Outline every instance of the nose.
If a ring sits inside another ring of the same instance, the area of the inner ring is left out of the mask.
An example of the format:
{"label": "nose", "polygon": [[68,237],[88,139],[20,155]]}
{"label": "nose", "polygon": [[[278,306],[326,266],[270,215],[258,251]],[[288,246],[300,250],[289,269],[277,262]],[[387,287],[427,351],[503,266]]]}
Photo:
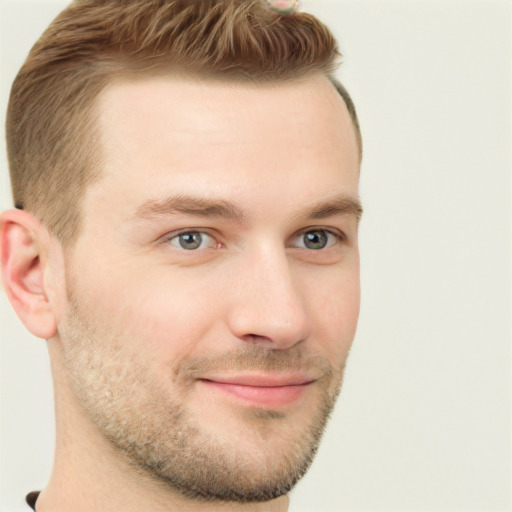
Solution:
{"label": "nose", "polygon": [[242,263],[232,277],[234,282],[234,291],[228,317],[229,328],[236,337],[246,342],[255,344],[268,349],[281,350],[287,349],[305,340],[311,335],[312,324],[302,299],[298,285],[295,281],[285,251],[276,249],[259,252]]}

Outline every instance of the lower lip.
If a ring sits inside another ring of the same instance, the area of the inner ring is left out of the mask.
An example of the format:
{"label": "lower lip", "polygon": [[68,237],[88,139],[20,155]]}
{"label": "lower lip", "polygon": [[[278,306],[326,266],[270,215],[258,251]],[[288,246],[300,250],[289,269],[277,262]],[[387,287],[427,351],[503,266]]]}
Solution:
{"label": "lower lip", "polygon": [[242,385],[204,380],[202,382],[211,388],[216,389],[243,401],[265,407],[278,407],[288,405],[298,400],[304,393],[309,384],[270,387],[266,387]]}

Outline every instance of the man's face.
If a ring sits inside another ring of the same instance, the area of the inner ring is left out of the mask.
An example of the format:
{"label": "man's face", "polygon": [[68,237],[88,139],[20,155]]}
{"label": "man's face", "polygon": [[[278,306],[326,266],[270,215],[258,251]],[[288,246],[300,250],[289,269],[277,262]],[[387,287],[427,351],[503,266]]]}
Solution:
{"label": "man's face", "polygon": [[356,206],[359,166],[356,139],[346,107],[326,77],[312,77],[300,82],[269,85],[233,85],[175,77],[153,77],[113,83],[99,95],[98,106],[104,168],[100,179],[88,188],[83,205],[83,229],[66,262],[67,307],[59,325],[60,346],[75,398],[96,431],[135,464],[186,496],[244,501],[267,500],[287,492],[308,467],[340,387],[346,358],[355,333],[359,307],[359,265]]}

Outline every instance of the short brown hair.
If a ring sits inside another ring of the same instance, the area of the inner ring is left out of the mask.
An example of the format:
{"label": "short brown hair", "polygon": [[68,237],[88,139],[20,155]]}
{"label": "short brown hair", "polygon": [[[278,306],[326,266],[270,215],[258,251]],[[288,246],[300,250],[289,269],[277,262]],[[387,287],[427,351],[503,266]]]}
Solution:
{"label": "short brown hair", "polygon": [[268,8],[262,0],[76,0],[54,20],[31,50],[12,87],[6,126],[8,155],[15,206],[34,213],[63,244],[71,244],[78,234],[81,198],[87,185],[100,174],[101,160],[94,116],[94,99],[110,80],[125,72],[145,72],[150,69],[176,69],[227,80],[240,80],[257,82],[294,79],[313,73],[322,73],[329,77],[347,104],[361,148],[359,125],[353,104],[346,90],[332,76],[340,55],[336,41],[327,27],[310,14],[299,12],[281,15]]}

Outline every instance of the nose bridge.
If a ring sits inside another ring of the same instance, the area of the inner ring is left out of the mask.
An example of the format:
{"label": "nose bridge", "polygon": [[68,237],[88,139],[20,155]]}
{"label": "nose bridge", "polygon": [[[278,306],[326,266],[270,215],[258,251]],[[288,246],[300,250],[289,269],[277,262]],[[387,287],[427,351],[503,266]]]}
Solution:
{"label": "nose bridge", "polygon": [[236,289],[229,317],[230,326],[234,334],[239,338],[271,348],[280,349],[288,348],[305,339],[310,335],[311,327],[309,318],[284,248],[266,245],[252,250],[249,257],[245,257],[238,270],[238,275],[234,276]]}

